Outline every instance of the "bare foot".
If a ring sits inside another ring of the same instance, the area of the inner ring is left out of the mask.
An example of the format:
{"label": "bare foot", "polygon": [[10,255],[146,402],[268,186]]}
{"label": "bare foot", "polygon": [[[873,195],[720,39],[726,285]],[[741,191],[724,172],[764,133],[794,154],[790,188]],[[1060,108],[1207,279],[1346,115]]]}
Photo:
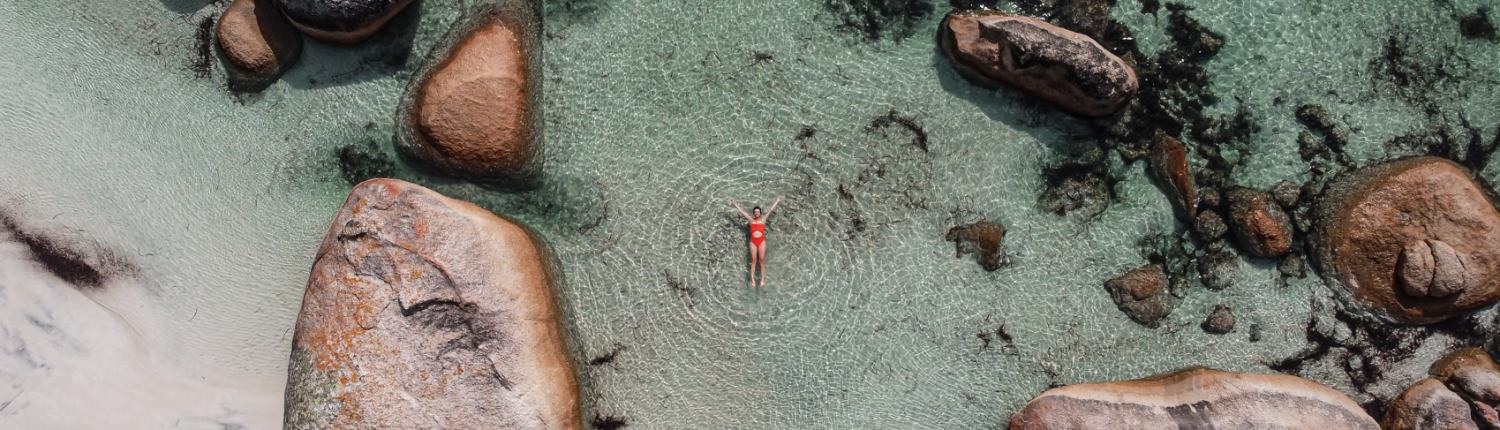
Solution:
{"label": "bare foot", "polygon": [[762,277],[760,284],[760,287],[763,288],[765,287],[765,281]]}

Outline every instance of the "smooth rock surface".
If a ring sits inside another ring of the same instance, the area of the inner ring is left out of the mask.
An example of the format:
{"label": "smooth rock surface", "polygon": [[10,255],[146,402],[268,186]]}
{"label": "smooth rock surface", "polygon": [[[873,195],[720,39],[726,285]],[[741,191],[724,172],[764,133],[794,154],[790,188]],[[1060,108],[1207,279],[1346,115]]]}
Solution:
{"label": "smooth rock surface", "polygon": [[1105,288],[1117,305],[1119,309],[1136,322],[1148,327],[1158,327],[1162,319],[1171,312],[1169,281],[1161,264],[1151,264],[1125,273],[1106,282]]}
{"label": "smooth rock surface", "polygon": [[1158,140],[1150,152],[1150,162],[1151,172],[1171,201],[1180,218],[1191,223],[1197,215],[1198,193],[1191,174],[1186,147],[1179,140],[1159,132]]}
{"label": "smooth rock surface", "polygon": [[942,24],[940,37],[943,49],[956,69],[981,84],[989,86],[1005,85],[1048,101],[1068,112],[1083,116],[1107,116],[1117,111],[1135,95],[1139,85],[1134,69],[1090,37],[1033,18],[994,11],[955,11],[947,16]]}
{"label": "smooth rock surface", "polygon": [[259,91],[273,82],[295,63],[300,56],[303,42],[301,34],[291,26],[277,8],[273,0],[235,0],[220,17],[215,34],[221,52],[228,65],[231,88],[242,91]]}
{"label": "smooth rock surface", "polygon": [[451,199],[419,186],[391,179],[374,179],[356,186],[339,212],[318,251],[295,329],[287,387],[285,422],[287,428],[484,428],[581,429],[578,386],[566,346],[544,246],[527,228],[468,203]]}
{"label": "smooth rock surface", "polygon": [[[1362,168],[1337,177],[1317,206],[1311,242],[1320,272],[1354,303],[1389,321],[1424,325],[1490,305],[1500,298],[1500,216],[1479,184],[1462,167],[1445,159],[1427,156],[1408,158]],[[1431,281],[1427,281],[1427,252],[1432,256]],[[1419,285],[1430,282],[1428,290],[1403,285],[1403,281]],[[1408,264],[1403,266],[1401,255],[1409,253]]]}
{"label": "smooth rock surface", "polygon": [[1470,406],[1456,393],[1450,390],[1441,382],[1428,377],[1409,387],[1387,406],[1385,415],[1381,422],[1381,429],[1386,430],[1478,430],[1478,426],[1471,417]]}
{"label": "smooth rock surface", "polygon": [[1294,232],[1289,216],[1279,207],[1271,196],[1265,193],[1245,188],[1233,188],[1224,195],[1228,205],[1228,224],[1240,248],[1253,257],[1270,258],[1280,257],[1290,251],[1292,245]]}
{"label": "smooth rock surface", "polygon": [[1299,377],[1276,374],[1250,374],[1199,368],[1191,368],[1163,375],[1134,380],[1086,384],[1075,384],[1048,390],[1030,401],[1010,419],[1008,428],[1012,430],[1117,429],[1378,429],[1377,423],[1353,400],[1333,389]]}
{"label": "smooth rock surface", "polygon": [[397,121],[406,126],[397,130],[397,147],[402,154],[434,169],[441,174],[525,188],[541,171],[539,100],[540,82],[532,62],[539,44],[531,39],[535,23],[527,24],[528,15],[506,9],[477,13],[473,22],[455,25],[457,39],[449,49],[437,48],[429,63],[436,62],[436,66],[415,76],[409,108],[398,113]]}
{"label": "smooth rock surface", "polygon": [[297,29],[311,37],[330,42],[345,44],[354,44],[364,41],[380,30],[393,18],[410,4],[413,0],[277,0],[286,16]]}

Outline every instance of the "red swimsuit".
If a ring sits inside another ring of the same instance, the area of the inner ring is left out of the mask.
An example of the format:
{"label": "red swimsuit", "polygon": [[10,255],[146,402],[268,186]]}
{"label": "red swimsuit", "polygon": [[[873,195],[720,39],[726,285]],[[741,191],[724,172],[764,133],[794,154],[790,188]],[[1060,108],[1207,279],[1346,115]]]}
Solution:
{"label": "red swimsuit", "polygon": [[751,244],[758,247],[762,246],[765,240],[765,223],[749,223],[750,233],[750,238]]}

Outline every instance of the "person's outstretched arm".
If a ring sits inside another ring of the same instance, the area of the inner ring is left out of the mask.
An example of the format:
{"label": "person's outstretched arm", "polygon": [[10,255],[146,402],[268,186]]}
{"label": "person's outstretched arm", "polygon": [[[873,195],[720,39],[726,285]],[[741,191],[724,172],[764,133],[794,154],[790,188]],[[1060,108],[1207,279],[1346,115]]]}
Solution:
{"label": "person's outstretched arm", "polygon": [[765,211],[765,217],[768,218],[774,211],[782,200],[782,197],[778,197],[769,208]]}
{"label": "person's outstretched arm", "polygon": [[752,220],[751,216],[741,208],[739,204],[733,198],[729,198],[729,200],[734,206],[740,215],[747,220]]}

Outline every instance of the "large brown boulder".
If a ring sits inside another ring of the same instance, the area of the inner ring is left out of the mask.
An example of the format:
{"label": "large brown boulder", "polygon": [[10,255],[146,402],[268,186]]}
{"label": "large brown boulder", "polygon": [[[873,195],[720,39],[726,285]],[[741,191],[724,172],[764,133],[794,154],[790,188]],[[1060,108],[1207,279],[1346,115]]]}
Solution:
{"label": "large brown boulder", "polygon": [[1351,301],[1390,321],[1417,324],[1431,323],[1490,305],[1500,298],[1500,216],[1482,188],[1463,167],[1445,159],[1425,156],[1403,159],[1354,170],[1335,179],[1317,206],[1312,242],[1321,272]]}
{"label": "large brown boulder", "polygon": [[277,8],[273,0],[235,0],[224,12],[218,22],[215,35],[230,76],[230,87],[238,91],[259,91],[276,80],[299,59],[303,42],[301,34],[289,24]]}
{"label": "large brown boulder", "polygon": [[1137,92],[1139,85],[1135,72],[1128,64],[1089,37],[1048,23],[1038,19],[995,11],[955,11],[947,15],[940,28],[940,38],[943,49],[956,69],[966,76],[985,86],[1008,86],[1046,100],[1071,113],[1084,116],[1108,116],[1119,110]]}
{"label": "large brown boulder", "polygon": [[312,37],[325,41],[343,44],[355,44],[363,41],[374,35],[407,6],[411,4],[413,0],[278,0],[282,10],[296,28]]}
{"label": "large brown boulder", "polygon": [[340,210],[317,253],[295,330],[286,392],[285,419],[286,428],[456,428],[581,429],[578,386],[566,345],[544,245],[525,227],[466,202],[451,199],[419,186],[391,179],[376,179],[357,184]]}
{"label": "large brown boulder", "polygon": [[518,9],[502,7],[481,13],[456,27],[449,46],[438,48],[425,70],[418,73],[409,92],[410,101],[398,116],[397,147],[402,154],[447,175],[523,188],[531,184],[540,171],[541,158],[540,107],[540,76],[533,64],[538,58],[540,45],[535,39],[536,23],[533,16]]}
{"label": "large brown boulder", "polygon": [[1163,375],[1134,380],[1103,383],[1069,385],[1048,390],[1033,399],[1012,417],[1008,425],[1009,430],[1138,429],[1378,429],[1376,422],[1357,403],[1331,388],[1294,376],[1275,374],[1250,374],[1199,368],[1191,368]]}

